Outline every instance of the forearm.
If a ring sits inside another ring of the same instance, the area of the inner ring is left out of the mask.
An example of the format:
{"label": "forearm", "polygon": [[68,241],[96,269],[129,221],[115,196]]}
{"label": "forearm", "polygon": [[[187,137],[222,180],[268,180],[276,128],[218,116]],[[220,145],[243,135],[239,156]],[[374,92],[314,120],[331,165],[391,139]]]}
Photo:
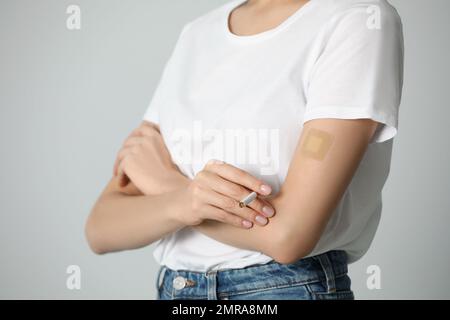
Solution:
{"label": "forearm", "polygon": [[235,227],[231,225],[216,221],[210,220],[206,220],[199,225],[194,226],[195,229],[209,237],[221,242],[238,248],[260,252],[272,257],[274,256],[276,244],[276,240],[267,236],[272,234],[273,224],[272,226],[270,221],[266,226],[259,226],[255,224],[251,229],[243,229]]}
{"label": "forearm", "polygon": [[[276,214],[274,217],[269,219],[269,223],[264,226],[255,225],[249,229],[242,229],[216,221],[207,220],[195,227],[198,231],[218,241],[238,248],[260,252],[271,257],[278,262],[283,263],[290,263],[309,254],[322,229],[317,227],[317,224],[313,226],[307,219],[295,230],[286,226],[297,224],[293,220],[292,212],[299,210],[306,212],[310,209],[308,205],[309,201],[303,196],[305,205],[300,208],[291,200],[285,195],[281,193],[271,199],[270,203],[275,208]],[[289,253],[288,243],[301,243],[295,247],[297,248],[295,254]]]}
{"label": "forearm", "polygon": [[282,240],[285,240],[280,231],[282,228],[282,222],[283,213],[279,211],[284,211],[280,205],[278,197],[274,197],[269,201],[277,213],[274,217],[270,218],[268,224],[264,226],[254,224],[252,228],[248,229],[241,229],[228,224],[210,220],[206,220],[201,224],[193,227],[200,232],[218,241],[238,248],[260,252],[273,258],[278,261],[278,249]]}
{"label": "forearm", "polygon": [[104,253],[139,248],[150,244],[171,233],[183,228],[184,226],[177,217],[181,212],[180,199],[182,190],[175,190],[167,193],[156,195],[128,195],[118,191],[106,192],[100,197],[94,206],[88,219],[86,226],[86,235],[92,250],[98,253]]}
{"label": "forearm", "polygon": [[[229,224],[213,220],[206,219],[200,224],[192,227],[202,233],[220,242],[244,249],[252,250],[262,252],[266,254],[271,255],[274,250],[274,241],[268,241],[267,237],[268,233],[273,229],[274,225],[269,223],[267,226],[259,226],[256,224],[250,229],[246,229],[238,228]],[[187,187],[191,180],[180,173],[177,177],[169,182],[165,181],[165,190],[172,191]]]}
{"label": "forearm", "polygon": [[[310,254],[320,239],[321,235],[350,182],[364,154],[371,137],[376,129],[376,122],[364,119],[352,120],[321,119],[310,121],[305,124],[302,135],[285,179],[279,193],[270,201],[276,213],[267,226],[261,227],[255,226],[249,230],[242,230],[217,223],[212,223],[207,226],[200,226],[199,230],[219,241],[241,248],[260,251],[272,257],[279,262],[292,262]],[[319,141],[319,149],[312,147]]]}

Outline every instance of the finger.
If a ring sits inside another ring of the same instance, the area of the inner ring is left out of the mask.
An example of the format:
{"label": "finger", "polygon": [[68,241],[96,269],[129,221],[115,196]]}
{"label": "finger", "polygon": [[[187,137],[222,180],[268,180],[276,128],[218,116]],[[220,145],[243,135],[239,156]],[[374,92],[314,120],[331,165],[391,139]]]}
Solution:
{"label": "finger", "polygon": [[141,125],[143,127],[149,127],[159,132],[160,132],[160,130],[159,125],[153,122],[150,122],[146,120],[144,120]]}
{"label": "finger", "polygon": [[151,137],[149,138],[157,137],[161,135],[159,129],[156,127],[152,125],[144,125],[139,128],[139,135],[145,137]]}
{"label": "finger", "polygon": [[122,148],[119,152],[116,158],[114,166],[114,171],[113,173],[115,177],[119,176],[119,168],[121,163],[127,154],[131,153],[131,149],[129,148],[122,149],[124,148]]}
{"label": "finger", "polygon": [[235,183],[243,186],[262,195],[269,195],[271,192],[271,187],[267,184],[243,170],[221,161],[213,160],[206,163],[205,170],[217,173],[217,174],[225,179]]}
{"label": "finger", "polygon": [[243,219],[224,210],[213,206],[208,206],[204,209],[207,211],[207,219],[209,219],[219,221],[231,225],[242,228],[247,229],[251,228],[254,224],[252,222],[245,219]]}
{"label": "finger", "polygon": [[113,174],[114,176],[118,176],[118,172],[120,163],[119,154],[122,150],[123,149],[119,150],[119,152],[116,156],[116,157],[113,170]]}
{"label": "finger", "polygon": [[124,143],[122,148],[125,148],[140,144],[141,144],[145,141],[145,137],[139,136],[135,136],[128,138]]}
{"label": "finger", "polygon": [[266,225],[268,221],[265,217],[261,216],[259,213],[252,209],[247,207],[241,208],[239,205],[238,201],[223,195],[214,191],[210,189],[205,189],[201,196],[203,197],[204,202],[219,208],[226,211],[230,214],[238,216],[244,219],[249,221],[254,222],[260,225]]}
{"label": "finger", "polygon": [[[139,129],[140,128],[137,128],[133,130],[132,131],[127,137],[122,144],[122,147],[131,137],[135,137],[140,136]],[[120,162],[118,158],[116,156],[115,162],[113,166],[113,175],[116,176],[118,175],[118,170],[119,162]],[[120,152],[120,151],[122,148],[118,151]]]}
{"label": "finger", "polygon": [[124,170],[124,162],[121,162],[118,169],[118,183],[121,188],[126,186],[130,181],[129,177],[127,176],[125,171]]}
{"label": "finger", "polygon": [[129,147],[124,148],[123,146],[119,151],[116,157],[113,169],[113,175],[116,176],[118,175],[118,170],[120,163],[127,154],[131,152],[131,148],[130,150]]}
{"label": "finger", "polygon": [[249,193],[248,189],[240,185],[227,180],[220,176],[216,173],[211,171],[203,170],[196,175],[196,179],[200,182],[199,183],[218,192],[222,194],[230,197],[236,200],[240,200],[243,197]]}
{"label": "finger", "polygon": [[136,128],[132,130],[132,131],[127,138],[129,138],[135,136],[141,136],[140,130],[141,128],[141,126],[140,126]]}
{"label": "finger", "polygon": [[[248,189],[238,184],[231,182],[212,172],[203,170],[196,176],[200,183],[225,196],[227,196],[235,200],[239,201],[246,197],[250,192]],[[261,214],[267,217],[272,217],[275,210],[267,203],[256,197],[248,206],[256,211]]]}
{"label": "finger", "polygon": [[247,206],[258,212],[262,215],[268,218],[272,218],[275,214],[275,210],[272,205],[265,201],[261,199],[257,198],[251,202]]}
{"label": "finger", "polygon": [[133,151],[132,147],[125,147],[127,148],[122,148],[119,152],[117,156],[118,162],[118,167],[119,167],[121,163],[124,159],[127,156],[133,153]]}

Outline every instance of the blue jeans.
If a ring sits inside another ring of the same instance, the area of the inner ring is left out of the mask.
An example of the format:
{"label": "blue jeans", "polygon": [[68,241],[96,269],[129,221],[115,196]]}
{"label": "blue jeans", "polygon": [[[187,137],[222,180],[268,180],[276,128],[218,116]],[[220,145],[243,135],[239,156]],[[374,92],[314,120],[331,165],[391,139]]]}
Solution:
{"label": "blue jeans", "polygon": [[175,271],[165,266],[161,266],[157,276],[156,287],[158,300],[184,300],[188,299],[203,300],[309,300],[336,299],[354,299],[354,295],[350,287],[352,282],[347,274],[347,257],[345,251],[334,250],[315,256],[301,259],[294,263],[288,264],[281,264],[275,261],[264,264],[258,264],[238,269],[226,269],[217,271],[197,272],[182,270]]}

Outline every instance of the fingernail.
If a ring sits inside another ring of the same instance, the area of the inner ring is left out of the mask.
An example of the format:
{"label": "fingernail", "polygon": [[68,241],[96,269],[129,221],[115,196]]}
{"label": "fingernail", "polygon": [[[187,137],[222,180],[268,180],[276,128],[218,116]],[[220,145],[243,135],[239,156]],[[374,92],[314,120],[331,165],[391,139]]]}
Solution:
{"label": "fingernail", "polygon": [[243,226],[247,228],[251,228],[253,224],[249,221],[245,220],[244,219],[242,223],[243,225]]}
{"label": "fingernail", "polygon": [[260,186],[260,189],[263,194],[267,194],[266,195],[271,193],[271,187],[267,185],[264,184]]}
{"label": "fingernail", "polygon": [[265,205],[262,209],[263,213],[267,216],[265,217],[272,217],[274,214],[274,209],[270,207],[266,206]]}
{"label": "fingernail", "polygon": [[261,224],[263,225],[267,224],[268,220],[264,217],[259,215],[257,216],[256,217],[256,221]]}

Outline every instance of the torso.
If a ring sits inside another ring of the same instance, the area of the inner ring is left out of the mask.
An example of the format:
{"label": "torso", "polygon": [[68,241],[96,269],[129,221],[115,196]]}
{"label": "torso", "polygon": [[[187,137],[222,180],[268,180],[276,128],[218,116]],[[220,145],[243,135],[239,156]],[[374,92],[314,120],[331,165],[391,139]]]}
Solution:
{"label": "torso", "polygon": [[[210,159],[220,159],[240,168],[270,184],[275,195],[284,181],[305,120],[317,117],[359,117],[364,112],[376,112],[380,117],[387,113],[390,117],[382,119],[394,127],[397,116],[388,106],[398,107],[397,91],[384,88],[395,88],[390,77],[374,78],[380,91],[374,108],[362,108],[370,99],[372,84],[364,77],[351,78],[351,93],[342,91],[345,86],[336,86],[336,66],[324,60],[324,52],[335,59],[359,58],[355,50],[372,46],[364,39],[376,35],[367,29],[354,45],[339,48],[338,54],[324,50],[331,36],[338,43],[345,42],[347,34],[358,34],[360,24],[366,25],[366,5],[381,5],[383,16],[391,18],[383,29],[385,39],[400,38],[398,23],[394,24],[396,16],[385,0],[335,0],[285,1],[275,7],[251,7],[243,0],[234,0],[192,22],[184,30],[168,63],[145,118],[160,125],[162,135],[173,160],[187,177],[193,178]],[[347,191],[337,207],[311,256],[331,250],[345,250],[349,256],[349,262],[354,262],[366,252],[375,233],[381,213],[381,191],[389,172],[392,141],[371,144]],[[203,271],[242,267],[270,262],[272,258],[259,252],[232,247],[208,237],[192,228],[186,227],[165,237],[156,244],[154,255],[157,262],[175,270]],[[390,73],[397,64],[388,60],[383,70]],[[339,23],[350,30],[334,33]],[[345,20],[348,13],[355,18]],[[390,132],[383,130],[384,136]]]}

